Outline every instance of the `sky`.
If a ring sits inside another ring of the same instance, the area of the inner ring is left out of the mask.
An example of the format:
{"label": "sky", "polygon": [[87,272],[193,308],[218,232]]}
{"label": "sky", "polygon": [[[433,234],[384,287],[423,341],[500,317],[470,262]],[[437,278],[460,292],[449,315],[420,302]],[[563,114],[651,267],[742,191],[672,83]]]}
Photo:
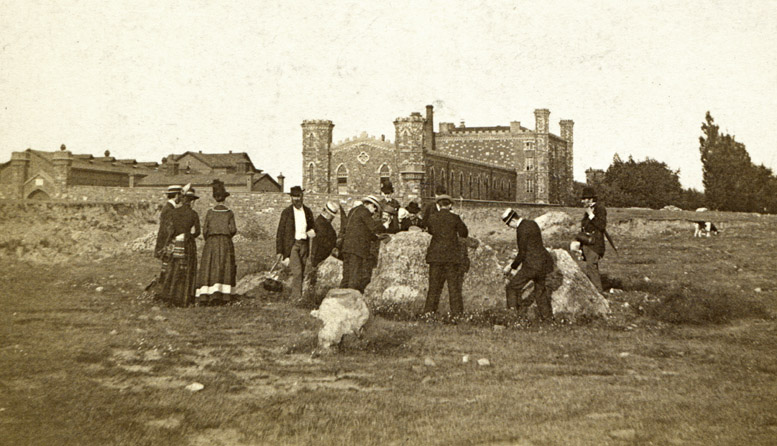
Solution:
{"label": "sky", "polygon": [[74,153],[86,153],[159,162],[167,154],[201,150],[205,152],[248,152],[256,167],[275,176],[284,172],[287,188],[302,181],[301,122],[307,119],[333,120],[335,142],[364,132],[394,140],[393,120],[435,105],[435,123],[465,121],[467,126],[507,125],[513,120],[533,129],[535,108],[550,109],[551,133],[559,134],[559,119],[574,119],[574,176],[584,182],[586,168],[608,168],[614,154],[639,160],[651,157],[679,171],[683,187],[703,188],[699,147],[700,126],[708,109],[722,129],[746,145],[753,162],[777,170],[777,1],[458,1],[241,1],[93,0],[0,1],[0,163],[9,160],[12,152],[28,149],[55,150],[63,143]]}

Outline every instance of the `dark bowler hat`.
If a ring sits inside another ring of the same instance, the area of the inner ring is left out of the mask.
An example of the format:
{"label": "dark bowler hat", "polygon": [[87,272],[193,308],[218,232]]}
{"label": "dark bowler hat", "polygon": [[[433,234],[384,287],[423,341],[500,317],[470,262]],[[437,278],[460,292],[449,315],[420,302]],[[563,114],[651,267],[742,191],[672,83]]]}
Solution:
{"label": "dark bowler hat", "polygon": [[390,194],[394,193],[394,189],[393,185],[391,181],[387,179],[388,180],[382,181],[381,190],[381,192],[385,194]]}
{"label": "dark bowler hat", "polygon": [[413,214],[417,214],[421,210],[419,206],[415,201],[411,201],[406,207],[406,209],[409,213]]}
{"label": "dark bowler hat", "polygon": [[509,224],[511,220],[518,217],[518,215],[516,211],[511,208],[507,208],[502,215],[501,218],[505,224]]}
{"label": "dark bowler hat", "polygon": [[293,186],[290,190],[290,196],[294,197],[298,197],[302,196],[304,191],[303,190],[300,186]]}
{"label": "dark bowler hat", "polygon": [[435,189],[435,195],[442,195],[447,193],[445,186],[441,185],[437,185]]}
{"label": "dark bowler hat", "polygon": [[593,187],[587,186],[586,185],[583,189],[581,199],[596,199],[597,197],[596,193]]}

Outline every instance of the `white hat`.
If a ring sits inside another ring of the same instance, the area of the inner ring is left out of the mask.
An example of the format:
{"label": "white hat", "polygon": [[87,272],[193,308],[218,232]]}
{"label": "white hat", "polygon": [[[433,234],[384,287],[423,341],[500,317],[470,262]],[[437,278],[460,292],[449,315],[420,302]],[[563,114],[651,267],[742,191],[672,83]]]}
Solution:
{"label": "white hat", "polygon": [[517,217],[517,213],[511,208],[507,208],[503,213],[501,217],[501,218],[505,224],[509,224],[512,219],[516,217]]}
{"label": "white hat", "polygon": [[338,204],[333,201],[328,201],[325,205],[324,210],[334,215],[338,214],[339,208]]}
{"label": "white hat", "polygon": [[182,188],[182,186],[178,185],[169,185],[166,193],[177,193],[181,192]]}
{"label": "white hat", "polygon": [[363,199],[363,204],[371,203],[371,204],[375,205],[378,210],[382,209],[381,208],[381,205],[379,200],[378,199],[378,198],[373,195],[369,195]]}

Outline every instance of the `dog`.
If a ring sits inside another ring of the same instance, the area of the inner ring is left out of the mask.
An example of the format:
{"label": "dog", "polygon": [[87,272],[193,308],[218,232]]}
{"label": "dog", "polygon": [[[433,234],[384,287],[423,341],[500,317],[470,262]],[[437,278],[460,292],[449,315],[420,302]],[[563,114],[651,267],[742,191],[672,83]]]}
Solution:
{"label": "dog", "polygon": [[709,221],[693,221],[695,229],[694,233],[694,237],[704,237],[702,236],[710,237],[710,235],[718,235],[719,231],[715,225],[715,224]]}

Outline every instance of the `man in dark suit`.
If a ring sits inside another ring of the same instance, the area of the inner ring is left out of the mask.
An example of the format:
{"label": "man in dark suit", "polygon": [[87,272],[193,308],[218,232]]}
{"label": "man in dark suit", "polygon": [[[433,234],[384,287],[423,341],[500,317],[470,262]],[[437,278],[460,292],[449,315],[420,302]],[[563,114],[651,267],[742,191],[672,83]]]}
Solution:
{"label": "man in dark suit", "polygon": [[[536,302],[540,320],[551,320],[553,316],[550,296],[545,286],[545,278],[553,269],[553,259],[544,246],[540,229],[535,221],[522,218],[512,209],[507,209],[502,216],[502,220],[509,226],[516,229],[518,252],[513,262],[504,268],[504,272],[507,277],[511,277],[506,287],[507,308],[515,308],[520,316],[524,316],[526,312],[533,302]],[[531,295],[526,299],[521,299],[522,290],[530,281],[534,281],[534,289]],[[513,275],[514,271],[520,266],[520,270]]]}
{"label": "man in dark suit", "polygon": [[181,201],[181,194],[182,186],[178,185],[170,185],[166,191],[167,200],[163,206],[160,214],[159,227],[154,252],[155,257],[162,261],[162,267],[158,281],[160,283],[164,282],[165,275],[168,269],[170,260],[169,255],[165,253],[165,240],[167,240],[167,229],[169,224],[172,211],[178,207]]}
{"label": "man in dark suit", "polygon": [[439,211],[440,207],[438,203],[436,202],[436,198],[442,195],[446,195],[446,190],[444,186],[438,185],[435,190],[435,202],[425,204],[421,213],[421,227],[425,229],[427,228],[428,222],[432,215]]}
{"label": "man in dark suit", "polygon": [[316,235],[313,239],[309,259],[309,264],[306,269],[305,275],[306,279],[303,287],[306,304],[310,304],[316,307],[321,303],[315,295],[315,289],[317,278],[317,268],[319,264],[329,257],[335,247],[337,239],[337,234],[333,227],[331,222],[338,213],[340,207],[336,202],[328,201],[319,215],[315,218],[315,229]]}
{"label": "man in dark suit", "polygon": [[443,286],[447,282],[450,301],[450,311],[453,316],[459,316],[463,313],[462,290],[462,282],[459,278],[460,272],[460,261],[459,254],[460,246],[459,237],[464,238],[468,236],[468,229],[459,216],[450,212],[452,201],[450,196],[443,194],[437,196],[436,203],[439,207],[439,211],[433,213],[429,218],[427,224],[427,229],[432,238],[427,251],[426,260],[429,265],[429,287],[423,313],[436,313]]}
{"label": "man in dark suit", "polygon": [[303,204],[303,190],[298,186],[293,186],[290,191],[292,204],[282,211],[276,235],[276,250],[279,260],[282,260],[284,266],[290,267],[292,280],[291,289],[291,300],[301,301],[302,297],[302,285],[306,263],[309,252],[309,240],[316,236],[313,212]]}
{"label": "man in dark suit", "polygon": [[371,243],[378,241],[378,236],[383,230],[383,226],[380,220],[374,218],[374,214],[380,215],[381,209],[379,200],[371,195],[364,198],[362,203],[352,209],[349,214],[344,235],[342,251],[343,261],[343,276],[340,287],[355,289],[363,293],[371,278],[372,263]]}
{"label": "man in dark suit", "polygon": [[604,256],[605,250],[605,238],[607,219],[607,212],[603,203],[598,200],[595,190],[589,186],[584,186],[581,198],[585,211],[581,221],[581,235],[585,233],[586,237],[578,237],[578,241],[580,241],[585,264],[583,270],[600,293],[603,289],[599,269],[599,260]]}

